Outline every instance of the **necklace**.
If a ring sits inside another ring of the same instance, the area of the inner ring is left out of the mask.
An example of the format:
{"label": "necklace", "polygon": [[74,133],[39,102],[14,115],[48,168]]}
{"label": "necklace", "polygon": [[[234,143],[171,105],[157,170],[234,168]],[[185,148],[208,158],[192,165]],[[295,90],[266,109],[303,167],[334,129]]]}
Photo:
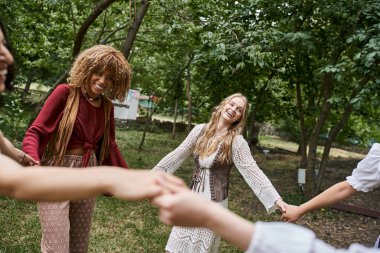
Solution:
{"label": "necklace", "polygon": [[90,96],[87,91],[85,87],[84,88],[84,94],[87,100],[92,101],[96,101],[100,99],[100,95],[98,95],[98,96],[94,98],[90,97]]}

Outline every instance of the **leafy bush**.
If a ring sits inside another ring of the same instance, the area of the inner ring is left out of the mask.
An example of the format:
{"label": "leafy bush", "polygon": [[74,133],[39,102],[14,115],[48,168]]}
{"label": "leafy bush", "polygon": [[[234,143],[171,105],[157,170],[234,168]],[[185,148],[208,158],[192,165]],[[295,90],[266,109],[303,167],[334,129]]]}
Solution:
{"label": "leafy bush", "polygon": [[21,141],[25,134],[25,132],[31,119],[31,114],[29,109],[28,111],[28,105],[24,103],[23,99],[20,97],[18,93],[11,93],[2,95],[0,114],[1,112],[0,123],[0,128],[4,135],[11,140],[17,141]]}

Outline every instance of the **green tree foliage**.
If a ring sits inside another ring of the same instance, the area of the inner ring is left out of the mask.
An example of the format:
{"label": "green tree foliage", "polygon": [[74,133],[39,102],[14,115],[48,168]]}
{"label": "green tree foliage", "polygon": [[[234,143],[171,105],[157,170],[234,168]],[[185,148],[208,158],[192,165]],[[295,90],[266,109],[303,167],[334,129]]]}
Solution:
{"label": "green tree foliage", "polygon": [[[285,125],[288,135],[299,143],[302,156],[301,167],[307,167],[313,176],[315,167],[322,171],[316,185],[318,190],[331,146],[335,140],[344,140],[350,137],[361,137],[363,143],[380,135],[373,125],[378,125],[380,72],[380,2],[373,0],[324,0],[320,1],[252,0],[233,1],[209,0],[152,0],[136,38],[129,58],[133,68],[132,87],[140,89],[144,93],[157,95],[160,99],[160,110],[173,108],[177,100],[179,108],[188,106],[185,85],[187,68],[191,74],[191,93],[196,113],[193,118],[197,122],[204,122],[209,118],[212,109],[221,99],[234,92],[242,92],[249,98],[251,105],[248,138],[252,141],[258,133],[253,126],[257,122],[268,122]],[[0,3],[0,14],[7,25],[17,53],[16,57],[19,67],[19,82],[26,82],[31,79],[50,84],[69,67],[75,35],[98,1],[44,1],[38,0],[16,1],[6,0]],[[88,29],[81,49],[100,43],[107,43],[121,49],[139,5],[138,1],[118,0],[104,11]],[[316,149],[321,134],[326,134],[325,152],[321,161],[317,164]],[[314,178],[310,184],[314,188]]]}
{"label": "green tree foliage", "polygon": [[28,80],[50,82],[55,78],[59,70],[70,64],[70,55],[68,54],[69,42],[73,37],[73,32],[69,15],[62,15],[62,13],[71,13],[71,5],[69,1],[64,1],[60,4],[47,1],[6,1],[0,2],[0,14],[6,25],[15,50],[15,56],[19,71],[18,80],[24,83]]}

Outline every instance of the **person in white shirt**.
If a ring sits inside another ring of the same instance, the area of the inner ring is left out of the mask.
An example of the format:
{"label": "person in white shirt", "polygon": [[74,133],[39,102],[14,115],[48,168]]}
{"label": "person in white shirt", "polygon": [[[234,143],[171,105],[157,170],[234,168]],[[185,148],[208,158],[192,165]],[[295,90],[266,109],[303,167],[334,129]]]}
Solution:
{"label": "person in white shirt", "polygon": [[173,189],[174,194],[164,194],[154,199],[153,204],[160,208],[160,212],[159,216],[161,221],[167,224],[172,225],[191,227],[204,227],[214,231],[225,239],[238,247],[248,253],[379,253],[380,250],[365,247],[359,244],[353,244],[347,249],[337,249],[317,238],[314,232],[309,229],[296,225],[284,222],[260,222],[252,223],[242,218],[216,203],[203,198],[186,189]]}
{"label": "person in white shirt", "polygon": [[[288,205],[286,212],[283,213],[281,219],[284,221],[295,222],[305,214],[313,210],[326,206],[334,204],[349,198],[358,192],[368,192],[380,186],[380,143],[374,143],[366,157],[358,163],[357,168],[353,169],[352,175],[347,177],[345,181],[340,182],[334,185],[310,200],[299,206]],[[380,247],[380,235],[375,244],[376,249]]]}
{"label": "person in white shirt", "polygon": [[299,206],[288,205],[286,212],[282,216],[283,221],[295,222],[303,215],[315,209],[334,204],[349,198],[358,192],[368,192],[380,186],[380,143],[374,143],[366,157],[358,163],[357,168],[353,170],[352,175],[347,177],[345,181],[340,182],[332,186],[312,199]]}

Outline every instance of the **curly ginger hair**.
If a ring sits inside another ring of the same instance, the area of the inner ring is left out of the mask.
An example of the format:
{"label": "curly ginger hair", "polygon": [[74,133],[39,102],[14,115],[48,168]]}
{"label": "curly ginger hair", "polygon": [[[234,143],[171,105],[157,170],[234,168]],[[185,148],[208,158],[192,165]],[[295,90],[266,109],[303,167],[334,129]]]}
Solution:
{"label": "curly ginger hair", "polygon": [[68,82],[71,87],[80,87],[90,82],[91,76],[96,73],[104,72],[105,69],[109,70],[114,84],[103,94],[112,100],[116,99],[120,101],[124,101],[129,91],[132,71],[130,65],[121,52],[108,45],[96,45],[80,53],[73,64],[69,74]]}

